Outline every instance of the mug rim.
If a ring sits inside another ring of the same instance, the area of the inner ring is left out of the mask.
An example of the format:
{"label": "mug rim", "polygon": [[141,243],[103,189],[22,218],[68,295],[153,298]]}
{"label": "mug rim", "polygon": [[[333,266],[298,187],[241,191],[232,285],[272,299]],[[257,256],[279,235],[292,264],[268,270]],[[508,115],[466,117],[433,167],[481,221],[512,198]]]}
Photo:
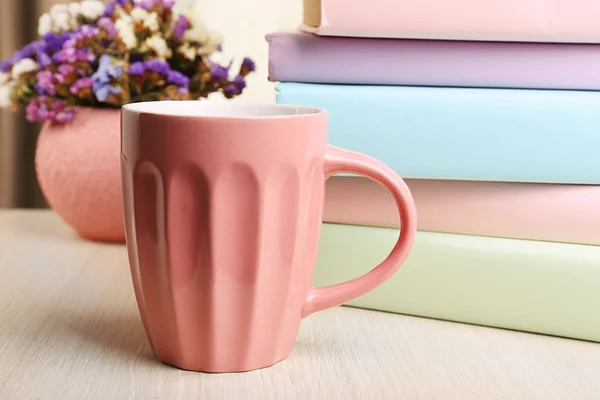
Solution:
{"label": "mug rim", "polygon": [[289,104],[265,103],[237,103],[229,101],[175,100],[161,100],[130,103],[121,106],[122,113],[126,112],[138,115],[150,115],[164,117],[208,119],[264,119],[299,118],[322,115],[328,113],[325,109],[317,107]]}

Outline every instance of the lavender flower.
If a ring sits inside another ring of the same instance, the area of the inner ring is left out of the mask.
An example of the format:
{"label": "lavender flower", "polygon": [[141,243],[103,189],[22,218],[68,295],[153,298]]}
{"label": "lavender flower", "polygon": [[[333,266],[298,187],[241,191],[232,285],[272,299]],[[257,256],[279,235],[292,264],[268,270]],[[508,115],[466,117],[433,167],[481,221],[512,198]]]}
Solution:
{"label": "lavender flower", "polygon": [[142,8],[147,11],[151,11],[155,4],[155,1],[153,0],[134,0],[136,6],[138,6]]}
{"label": "lavender flower", "polygon": [[26,107],[26,117],[29,122],[44,122],[49,121],[63,123],[70,121],[75,117],[75,111],[73,107],[69,107],[65,101],[55,99],[45,96],[39,96],[32,99]]}
{"label": "lavender flower", "polygon": [[246,82],[243,75],[238,75],[232,82],[223,89],[224,93],[227,98],[230,98],[237,95],[240,95],[245,87],[246,87]]}
{"label": "lavender flower", "polygon": [[216,65],[211,68],[211,73],[212,77],[216,80],[226,80],[229,75],[229,69],[220,65]]}
{"label": "lavender flower", "polygon": [[188,29],[189,25],[188,21],[185,16],[181,15],[180,15],[177,20],[174,26],[173,31],[175,37],[180,41],[183,39],[183,36],[186,30]]}
{"label": "lavender flower", "polygon": [[117,30],[113,22],[110,18],[104,17],[103,17],[98,20],[97,25],[106,32],[109,39],[110,39],[114,38],[117,34]]}
{"label": "lavender flower", "polygon": [[56,122],[63,124],[67,122],[69,122],[73,120],[75,116],[75,109],[72,107],[68,107],[56,113],[54,120]]}
{"label": "lavender flower", "polygon": [[92,88],[97,100],[105,103],[110,94],[116,94],[121,92],[121,89],[110,85],[111,81],[115,78],[119,77],[122,73],[122,68],[119,66],[112,65],[111,58],[108,54],[104,54],[100,57],[98,69],[92,76]]}
{"label": "lavender flower", "polygon": [[70,39],[72,34],[70,32],[66,32],[58,36],[53,32],[49,32],[44,35],[42,40],[44,44],[43,52],[49,54],[53,54],[61,49],[64,43]]}
{"label": "lavender flower", "polygon": [[0,63],[0,71],[4,73],[5,73],[9,72],[14,64],[14,63],[11,58],[4,60]]}
{"label": "lavender flower", "polygon": [[249,73],[255,71],[256,67],[254,61],[247,57],[245,57],[240,68],[240,75],[245,76]]}
{"label": "lavender flower", "polygon": [[190,83],[190,78],[181,73],[170,68],[167,62],[159,59],[154,59],[143,62],[136,62],[131,65],[128,72],[130,76],[143,76],[146,71],[157,73],[165,76],[167,80],[167,83],[176,85],[183,88],[188,88]]}
{"label": "lavender flower", "polygon": [[91,62],[95,61],[96,57],[93,53],[89,52],[87,48],[80,49],[76,49],[72,47],[66,47],[60,51],[53,55],[53,59],[55,62],[62,63],[68,62],[69,63],[74,63],[78,61],[85,62]]}
{"label": "lavender flower", "polygon": [[245,76],[256,69],[254,62],[248,58],[244,59],[235,80],[228,77],[234,75],[229,64],[224,66],[213,63],[209,58],[216,48],[220,51],[220,40],[216,34],[208,34],[187,14],[181,15],[172,11],[176,0],[107,0],[103,2],[95,1],[54,6],[45,16],[38,27],[41,38],[28,44],[0,63],[0,78],[4,81],[1,106],[25,104],[28,120],[35,121],[67,122],[74,117],[74,105],[96,105],[100,103],[116,107],[128,102],[167,99],[178,100],[208,97],[210,93],[220,91],[229,99],[241,93],[246,86]]}
{"label": "lavender flower", "polygon": [[85,77],[80,79],[79,79],[73,83],[69,90],[71,94],[75,95],[79,95],[82,90],[85,89],[91,88],[93,84],[93,79],[90,77]]}
{"label": "lavender flower", "polygon": [[246,86],[246,82],[243,76],[239,75],[233,81],[236,86],[240,89],[240,93]]}
{"label": "lavender flower", "polygon": [[52,64],[52,60],[49,55],[43,52],[38,52],[36,59],[39,65],[43,68],[45,68]]}
{"label": "lavender flower", "polygon": [[149,11],[153,10],[156,5],[161,4],[164,9],[172,9],[176,1],[172,0],[134,0],[135,5],[144,9],[147,11]]}
{"label": "lavender flower", "polygon": [[63,48],[73,48],[88,40],[93,39],[99,34],[99,29],[92,25],[83,25],[74,31],[70,38],[63,44]]}
{"label": "lavender flower", "polygon": [[62,64],[58,66],[58,73],[64,77],[66,77],[75,72],[75,71],[74,67],[68,64]]}
{"label": "lavender flower", "polygon": [[138,75],[142,76],[143,75],[145,71],[145,67],[143,62],[138,61],[131,64],[128,71],[129,75]]}
{"label": "lavender flower", "polygon": [[149,60],[144,63],[145,69],[154,72],[160,73],[166,75],[170,72],[170,68],[167,62],[159,59],[151,59],[153,60]]}
{"label": "lavender flower", "polygon": [[227,97],[230,97],[241,94],[241,91],[238,86],[234,84],[230,84],[224,88],[224,91]]}
{"label": "lavender flower", "polygon": [[181,88],[185,88],[189,87],[189,85],[190,81],[188,77],[181,73],[180,72],[172,70],[168,72],[167,77],[167,82],[171,84],[174,84]]}
{"label": "lavender flower", "polygon": [[51,71],[43,70],[37,72],[36,76],[37,82],[36,90],[41,94],[46,95],[55,95],[56,91],[54,75]]}
{"label": "lavender flower", "polygon": [[0,72],[8,72],[12,69],[13,65],[24,59],[29,58],[34,58],[37,51],[43,47],[43,42],[37,41],[31,43],[27,45],[22,49],[15,52],[13,54],[9,59],[3,61],[0,66]]}
{"label": "lavender flower", "polygon": [[110,2],[106,4],[105,10],[103,14],[103,17],[107,17],[110,18],[113,16],[115,9],[117,3],[114,1],[110,1]]}

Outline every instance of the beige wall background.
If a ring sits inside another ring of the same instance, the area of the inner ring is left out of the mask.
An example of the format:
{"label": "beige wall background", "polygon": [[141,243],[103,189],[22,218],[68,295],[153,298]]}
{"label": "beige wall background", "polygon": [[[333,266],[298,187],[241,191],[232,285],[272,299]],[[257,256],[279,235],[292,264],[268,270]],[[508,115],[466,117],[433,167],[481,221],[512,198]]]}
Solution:
{"label": "beige wall background", "polygon": [[[195,10],[207,27],[220,33],[224,38],[224,53],[233,58],[234,66],[245,56],[251,57],[257,63],[257,71],[248,78],[248,85],[243,94],[233,101],[246,102],[274,102],[274,84],[268,81],[268,52],[265,35],[271,31],[296,30],[302,18],[302,0],[177,0],[177,7],[181,9],[186,8]],[[46,205],[35,178],[34,161],[35,144],[40,125],[26,122],[23,114],[0,110],[0,208],[31,207],[45,207]],[[29,42],[36,39],[37,21],[40,15],[49,9],[52,4],[69,2],[67,0],[0,0],[0,58],[4,59]],[[215,100],[223,99],[218,95],[211,98]]]}
{"label": "beige wall background", "polygon": [[268,71],[268,51],[267,44],[264,38],[267,33],[275,31],[295,31],[302,21],[302,0],[181,0],[177,5],[195,8],[200,17],[209,28],[219,32],[224,36],[224,51],[238,58],[248,55],[257,62],[257,71],[248,80],[248,87],[238,101],[249,102],[274,102],[274,84],[267,81]]}

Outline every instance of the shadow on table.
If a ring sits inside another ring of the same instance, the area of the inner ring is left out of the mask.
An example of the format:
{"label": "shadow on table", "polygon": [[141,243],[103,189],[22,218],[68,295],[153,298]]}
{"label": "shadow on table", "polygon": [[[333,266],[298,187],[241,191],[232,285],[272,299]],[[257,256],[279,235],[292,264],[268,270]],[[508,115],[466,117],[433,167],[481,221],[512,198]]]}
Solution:
{"label": "shadow on table", "polygon": [[50,319],[52,323],[50,328],[54,335],[59,335],[62,341],[70,341],[79,348],[82,346],[91,347],[90,352],[98,351],[110,354],[116,358],[125,359],[129,362],[157,365],[162,363],[155,356],[148,341],[141,321],[135,313],[108,312],[87,315],[77,314],[56,313]]}

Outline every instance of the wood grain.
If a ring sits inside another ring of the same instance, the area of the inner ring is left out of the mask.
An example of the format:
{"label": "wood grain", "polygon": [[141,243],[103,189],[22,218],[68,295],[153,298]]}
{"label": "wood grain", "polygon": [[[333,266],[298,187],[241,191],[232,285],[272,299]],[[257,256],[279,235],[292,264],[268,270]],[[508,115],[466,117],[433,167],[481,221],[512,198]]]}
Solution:
{"label": "wood grain", "polygon": [[270,368],[243,374],[206,374],[183,371],[160,363],[151,352],[137,312],[128,269],[126,252],[124,246],[96,244],[80,240],[50,211],[0,211],[0,399],[171,399],[303,399],[461,399],[591,400],[600,398],[600,344],[341,307],[312,315],[304,321],[293,352],[288,359]]}

